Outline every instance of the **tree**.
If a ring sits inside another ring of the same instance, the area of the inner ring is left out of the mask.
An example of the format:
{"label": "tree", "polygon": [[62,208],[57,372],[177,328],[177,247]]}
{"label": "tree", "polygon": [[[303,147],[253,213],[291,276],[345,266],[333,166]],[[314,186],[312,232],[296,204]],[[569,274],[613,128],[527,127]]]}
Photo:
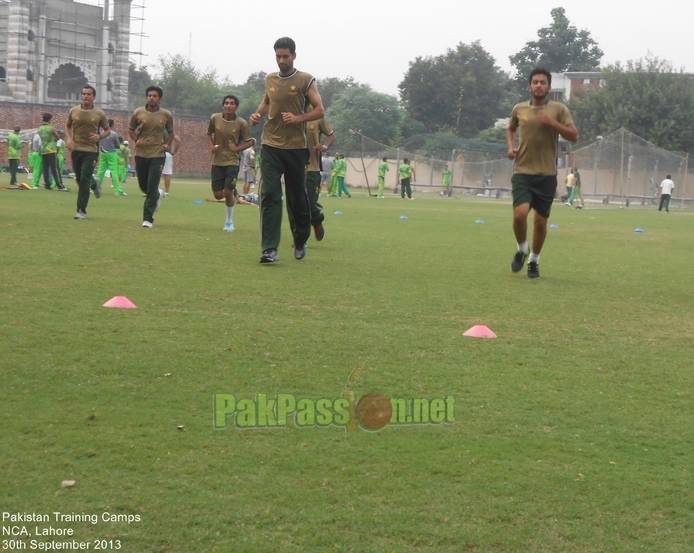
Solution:
{"label": "tree", "polygon": [[336,135],[336,145],[341,150],[349,150],[353,151],[359,148],[359,133],[384,144],[390,144],[396,133],[401,117],[402,111],[395,96],[374,92],[369,85],[355,85],[347,88],[333,98],[332,106],[327,110],[326,116]]}
{"label": "tree", "polygon": [[593,139],[600,135],[604,136],[622,127],[664,149],[694,152],[694,80],[691,76],[674,70],[671,64],[656,57],[649,57],[635,61],[628,61],[625,67],[617,63],[602,70],[603,85],[596,91],[584,93],[571,103],[572,113],[582,139]]}
{"label": "tree", "polygon": [[492,125],[502,113],[507,78],[496,64],[494,58],[477,42],[467,45],[460,42],[455,50],[449,49],[446,54],[435,57],[417,57],[410,65],[404,79],[399,85],[403,106],[411,116],[425,124],[429,132],[434,133],[441,127],[452,127],[458,136],[468,138],[476,136],[479,131]]}
{"label": "tree", "polygon": [[496,143],[506,144],[506,126],[495,126],[483,130],[476,136],[476,140],[481,142]]}
{"label": "tree", "polygon": [[540,28],[537,32],[538,40],[527,42],[522,50],[509,58],[511,63],[516,69],[515,81],[519,92],[525,92],[528,87],[527,79],[532,69],[536,67],[543,67],[552,72],[579,71],[593,71],[599,66],[603,53],[587,30],[579,30],[571,24],[565,14],[564,8],[558,7],[551,11],[553,22],[549,27]]}
{"label": "tree", "polygon": [[334,77],[317,80],[317,86],[323,102],[323,105],[326,110],[332,105],[334,97],[340,94],[349,88],[363,86],[358,83],[350,76],[346,77],[348,78],[342,79]]}
{"label": "tree", "polygon": [[143,66],[138,69],[134,63],[129,63],[129,88],[128,93],[130,98],[136,105],[144,103],[146,88],[155,82],[147,70],[147,66]]}

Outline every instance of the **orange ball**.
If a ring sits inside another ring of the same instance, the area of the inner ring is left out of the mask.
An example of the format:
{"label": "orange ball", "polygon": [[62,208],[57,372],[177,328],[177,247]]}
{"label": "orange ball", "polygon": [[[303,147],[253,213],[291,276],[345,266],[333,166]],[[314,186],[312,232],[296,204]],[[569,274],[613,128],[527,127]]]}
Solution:
{"label": "orange ball", "polygon": [[392,406],[389,399],[381,394],[375,393],[371,393],[361,397],[356,406],[357,419],[362,426],[369,430],[379,430],[385,427],[391,419],[392,413]]}

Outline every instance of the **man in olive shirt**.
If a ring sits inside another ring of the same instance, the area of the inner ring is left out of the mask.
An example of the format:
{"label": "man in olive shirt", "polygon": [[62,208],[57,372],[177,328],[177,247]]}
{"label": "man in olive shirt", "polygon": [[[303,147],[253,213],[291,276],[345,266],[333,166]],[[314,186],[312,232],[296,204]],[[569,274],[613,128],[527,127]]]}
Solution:
{"label": "man in olive shirt", "polygon": [[223,98],[223,113],[216,113],[211,116],[207,133],[207,140],[210,146],[212,156],[211,181],[214,197],[218,200],[225,199],[226,207],[226,220],[223,230],[227,232],[234,232],[233,215],[236,184],[239,171],[239,152],[247,149],[254,144],[248,124],[244,119],[235,114],[239,104],[237,96],[229,94]]}
{"label": "man in olive shirt", "polygon": [[[311,225],[314,229],[314,234],[317,241],[321,241],[325,235],[325,229],[323,225],[324,217],[322,210],[318,203],[321,188],[322,154],[326,152],[335,140],[335,135],[327,120],[324,117],[318,120],[307,123],[307,131],[309,147],[309,163],[307,169],[306,187],[310,205],[311,221]],[[321,143],[321,136],[326,136],[325,142]]]}
{"label": "man in olive shirt", "polygon": [[18,184],[16,177],[21,156],[22,143],[19,134],[22,128],[18,125],[14,127],[14,132],[9,134],[7,139],[8,149],[8,157],[10,168],[10,174],[11,176],[10,187]]}
{"label": "man in olive shirt", "polygon": [[[513,228],[518,248],[511,265],[512,272],[520,272],[529,253],[528,278],[539,278],[539,256],[547,234],[547,223],[557,186],[556,154],[558,135],[572,142],[577,142],[578,133],[567,107],[559,102],[551,102],[546,98],[551,88],[551,74],[544,68],[535,68],[529,76],[529,89],[532,95],[532,100],[517,104],[513,109],[507,130],[508,159],[515,159],[514,174],[511,179],[513,199]],[[531,208],[535,209],[532,251],[529,251],[527,239],[527,217]],[[519,148],[515,146],[516,130],[520,130]]]}
{"label": "man in olive shirt", "polygon": [[71,152],[72,165],[78,185],[77,212],[74,219],[85,219],[91,189],[95,189],[95,195],[100,196],[100,191],[93,177],[93,173],[98,159],[98,141],[111,135],[106,114],[99,108],[93,106],[96,94],[94,87],[88,85],[82,88],[81,96],[82,100],[81,105],[73,107],[69,112],[66,124],[67,147]]}
{"label": "man in olive shirt", "polygon": [[[280,241],[282,217],[282,197],[281,176],[285,179],[285,198],[288,212],[292,213],[295,225],[294,234],[294,257],[302,260],[306,253],[306,242],[310,235],[310,207],[306,189],[306,170],[309,154],[304,123],[317,120],[324,116],[324,110],[314,76],[294,69],[294,61],[296,57],[294,41],[287,36],[276,40],[274,47],[279,72],[266,75],[266,93],[257,110],[250,118],[251,125],[257,125],[266,113],[269,117],[263,129],[261,170],[263,175],[263,184],[260,194],[262,263],[271,263],[279,260],[277,250]],[[307,102],[313,106],[313,110],[306,113]]]}
{"label": "man in olive shirt", "polygon": [[144,204],[142,228],[153,228],[153,215],[159,208],[163,191],[158,188],[165,161],[165,152],[170,151],[170,145],[174,138],[172,114],[167,110],[159,107],[164,91],[158,86],[151,86],[146,89],[147,105],[136,109],[131,118],[129,125],[129,134],[135,145],[135,153],[136,171],[139,187],[146,196]]}

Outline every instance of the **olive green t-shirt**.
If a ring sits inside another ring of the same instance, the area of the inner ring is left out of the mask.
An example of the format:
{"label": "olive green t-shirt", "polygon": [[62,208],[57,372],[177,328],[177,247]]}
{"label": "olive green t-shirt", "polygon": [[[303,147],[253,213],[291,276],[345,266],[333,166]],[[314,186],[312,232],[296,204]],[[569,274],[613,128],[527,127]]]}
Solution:
{"label": "olive green t-shirt", "polygon": [[281,77],[279,73],[267,74],[266,79],[266,94],[269,99],[269,106],[268,119],[263,129],[262,144],[282,149],[302,149],[307,147],[305,123],[285,124],[282,116],[282,112],[289,112],[298,115],[305,113],[308,102],[308,90],[315,80],[313,76],[297,70],[287,77]]}
{"label": "olive green t-shirt", "polygon": [[135,131],[139,140],[143,140],[143,145],[134,147],[136,148],[135,156],[145,158],[165,158],[165,153],[163,147],[165,140],[165,130],[169,133],[173,133],[173,118],[171,113],[167,109],[160,108],[155,112],[150,112],[144,107],[140,107],[135,110],[131,118],[129,125],[130,130]]}
{"label": "olive green t-shirt", "polygon": [[313,121],[308,121],[306,124],[307,131],[309,152],[310,152],[309,163],[307,171],[321,171],[321,164],[320,160],[322,153],[314,149],[315,146],[320,143],[320,139],[321,135],[325,136],[329,136],[334,133],[332,129],[325,118]]}
{"label": "olive green t-shirt", "polygon": [[98,152],[98,143],[93,142],[90,138],[90,134],[95,133],[99,133],[109,127],[108,123],[108,119],[104,111],[97,107],[93,107],[89,110],[83,110],[81,106],[75,106],[70,110],[67,120],[67,127],[72,128],[73,151]]}
{"label": "olive green t-shirt", "polygon": [[211,116],[208,128],[208,134],[212,136],[214,144],[219,147],[213,155],[211,164],[217,166],[222,166],[239,165],[239,154],[228,147],[230,141],[237,145],[243,142],[249,141],[251,138],[249,126],[245,120],[236,115],[234,119],[230,121],[225,120],[222,113],[216,113]]}
{"label": "olive green t-shirt", "polygon": [[515,173],[521,174],[551,176],[556,174],[556,163],[558,132],[551,127],[539,122],[537,114],[540,109],[546,111],[550,117],[564,125],[571,125],[573,121],[568,109],[563,103],[550,101],[543,106],[537,107],[531,105],[529,101],[525,101],[514,106],[508,127],[519,130],[519,148],[515,160]]}

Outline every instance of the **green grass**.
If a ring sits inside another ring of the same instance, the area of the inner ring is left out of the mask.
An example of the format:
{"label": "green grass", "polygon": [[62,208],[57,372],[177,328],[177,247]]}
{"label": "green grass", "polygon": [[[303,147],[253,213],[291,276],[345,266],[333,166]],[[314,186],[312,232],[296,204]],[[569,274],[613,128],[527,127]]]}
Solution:
{"label": "green grass", "polygon": [[[515,246],[510,226],[511,204],[499,201],[441,199],[419,194],[415,202],[362,197],[324,200],[327,236],[321,244],[311,239],[305,260],[294,261],[286,223],[277,265],[259,265],[258,209],[237,206],[234,234],[223,233],[224,206],[192,201],[211,195],[207,183],[174,180],[171,197],[156,215],[154,230],[140,229],[143,202],[132,180],[125,187],[129,197],[91,199],[86,221],[73,221],[76,193],[0,191],[1,344],[0,373],[0,512],[139,514],[138,523],[56,524],[74,530],[76,540],[120,539],[123,551],[194,552],[265,551],[689,552],[694,539],[692,456],[694,298],[691,288],[694,213],[675,209],[670,216],[644,208],[572,210],[557,203],[540,265],[543,277],[536,282],[508,270]],[[353,387],[357,398],[372,391],[400,398],[456,396],[455,425],[392,426],[375,433],[348,434],[341,428],[213,430],[212,394],[233,393],[238,399],[285,392],[312,399],[340,397],[352,369],[362,361],[366,367]],[[499,337],[493,341],[461,336],[474,324],[487,324]],[[115,295],[125,295],[139,307],[133,311],[101,307]],[[64,479],[76,479],[74,488],[60,488]]]}

